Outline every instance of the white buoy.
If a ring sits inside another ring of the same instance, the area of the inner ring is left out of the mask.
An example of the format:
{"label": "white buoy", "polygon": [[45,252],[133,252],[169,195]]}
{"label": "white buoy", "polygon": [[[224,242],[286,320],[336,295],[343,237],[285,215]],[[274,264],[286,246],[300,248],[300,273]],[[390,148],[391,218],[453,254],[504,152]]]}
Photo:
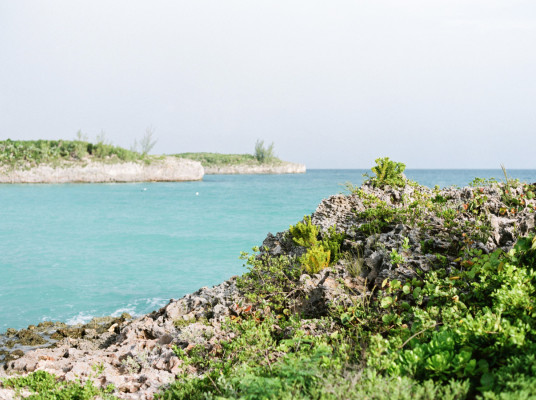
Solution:
{"label": "white buoy", "polygon": [[199,192],[196,192],[196,196],[199,196]]}
{"label": "white buoy", "polygon": [[143,188],[143,191],[146,191],[147,189],[148,188]]}

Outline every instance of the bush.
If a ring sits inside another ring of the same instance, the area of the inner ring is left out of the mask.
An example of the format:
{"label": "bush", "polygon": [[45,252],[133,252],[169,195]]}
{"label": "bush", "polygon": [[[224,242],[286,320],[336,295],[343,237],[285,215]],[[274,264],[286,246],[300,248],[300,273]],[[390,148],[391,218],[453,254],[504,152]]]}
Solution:
{"label": "bush", "polygon": [[329,266],[331,253],[330,250],[326,250],[321,244],[317,243],[317,244],[309,248],[306,253],[302,255],[299,259],[300,263],[309,274],[315,274],[325,268]]}
{"label": "bush", "polygon": [[319,228],[311,223],[311,216],[304,216],[303,222],[299,222],[295,225],[289,227],[289,232],[293,240],[297,245],[309,248],[315,245],[318,240]]}
{"label": "bush", "polygon": [[255,145],[255,151],[254,156],[260,164],[261,163],[267,163],[272,161],[275,157],[273,149],[274,148],[274,144],[272,143],[267,147],[264,146],[264,141],[262,140],[257,140],[257,141]]}
{"label": "bush", "polygon": [[405,169],[405,164],[398,162],[391,161],[388,156],[383,158],[379,158],[375,160],[376,166],[372,167],[372,171],[375,176],[371,177],[367,174],[363,176],[370,178],[370,183],[375,187],[382,187],[388,185],[394,187],[404,187],[406,183],[403,173]]}

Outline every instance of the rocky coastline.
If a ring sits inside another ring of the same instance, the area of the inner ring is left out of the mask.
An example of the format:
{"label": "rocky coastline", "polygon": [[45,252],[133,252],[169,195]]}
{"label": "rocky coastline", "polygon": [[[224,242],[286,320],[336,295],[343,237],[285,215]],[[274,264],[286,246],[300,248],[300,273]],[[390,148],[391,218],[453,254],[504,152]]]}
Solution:
{"label": "rocky coastline", "polygon": [[282,161],[274,164],[242,164],[218,166],[205,166],[204,169],[206,175],[222,174],[299,174],[306,173],[306,165]]}
{"label": "rocky coastline", "polygon": [[203,167],[199,162],[173,157],[163,157],[149,162],[140,161],[132,162],[97,162],[90,159],[74,162],[64,162],[59,165],[42,164],[26,169],[19,168],[15,169],[7,166],[0,167],[0,183],[100,183],[123,182],[173,182],[202,180],[204,173]]}
{"label": "rocky coastline", "polygon": [[[356,257],[342,259],[316,273],[301,273],[294,283],[295,287],[285,300],[291,304],[290,311],[302,316],[301,328],[311,336],[335,328],[322,325],[321,319],[335,306],[355,304],[356,300],[373,294],[387,280],[409,281],[425,272],[439,269],[449,271],[460,266],[460,251],[475,249],[487,254],[497,249],[508,251],[519,237],[535,231],[536,199],[528,193],[534,193],[536,184],[504,188],[504,184],[486,185],[461,188],[432,189],[409,184],[401,188],[387,186],[379,188],[367,183],[346,195],[336,195],[322,201],[310,219],[323,237],[334,230],[345,235],[340,250]],[[208,354],[217,354],[222,342],[233,341],[235,333],[225,329],[225,321],[230,318],[238,319],[255,313],[257,319],[274,312],[253,302],[239,283],[240,278],[234,277],[212,288],[203,288],[178,300],[171,300],[168,305],[150,314],[134,319],[127,316],[111,321],[93,321],[91,326],[67,327],[48,327],[46,347],[7,352],[1,360],[0,378],[40,370],[52,373],[61,379],[84,381],[91,378],[98,386],[115,385],[114,395],[122,399],[153,399],[156,394],[175,380],[178,375],[202,376],[203,372],[186,363],[178,355],[176,349],[187,354],[191,349],[202,346]],[[304,255],[305,251],[286,231],[266,236],[257,258],[266,256],[296,259]],[[7,336],[19,339],[40,326],[31,329],[7,332]],[[12,399],[13,389],[0,387],[0,399]],[[402,255],[404,262],[393,262],[394,253]],[[368,212],[374,208],[386,213],[382,216]],[[396,212],[403,212],[404,219],[398,220]],[[95,365],[99,365],[99,372],[95,373]]]}

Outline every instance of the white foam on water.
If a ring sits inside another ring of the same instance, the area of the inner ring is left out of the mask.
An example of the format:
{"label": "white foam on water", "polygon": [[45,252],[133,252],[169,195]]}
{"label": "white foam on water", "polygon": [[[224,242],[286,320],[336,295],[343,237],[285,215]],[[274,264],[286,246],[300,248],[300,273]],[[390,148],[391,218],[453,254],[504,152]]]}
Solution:
{"label": "white foam on water", "polygon": [[140,313],[136,312],[135,306],[129,304],[125,307],[123,307],[118,309],[111,314],[112,317],[116,318],[121,316],[121,314],[126,313],[130,314],[132,316],[138,316],[139,314]]}
{"label": "white foam on water", "polygon": [[71,318],[66,321],[66,324],[70,325],[85,324],[91,321],[94,317],[95,316],[91,314],[87,314],[83,312],[80,312],[79,314]]}
{"label": "white foam on water", "polygon": [[159,298],[148,298],[150,299],[146,299],[146,304],[150,307],[156,310],[164,306],[168,303],[169,299]]}

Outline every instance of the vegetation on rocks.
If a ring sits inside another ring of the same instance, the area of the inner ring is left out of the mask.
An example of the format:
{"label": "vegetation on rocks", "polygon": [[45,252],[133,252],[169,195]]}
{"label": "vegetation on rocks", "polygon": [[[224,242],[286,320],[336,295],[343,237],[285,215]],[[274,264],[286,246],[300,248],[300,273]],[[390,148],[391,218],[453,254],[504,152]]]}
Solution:
{"label": "vegetation on rocks", "polygon": [[[118,341],[137,334],[139,347],[148,349],[152,339],[163,345],[144,359],[161,369],[164,355],[176,380],[157,394],[158,399],[529,399],[536,393],[536,242],[536,186],[507,179],[503,182],[475,180],[468,188],[427,189],[402,177],[403,167],[380,167],[392,161],[384,159],[373,177],[361,187],[349,186],[349,195],[337,195],[323,201],[313,214],[275,236],[270,234],[253,255],[243,254],[249,272],[211,289],[205,288],[119,330]],[[141,363],[130,375],[137,379],[147,373]],[[128,353],[132,360],[140,354]]]}
{"label": "vegetation on rocks", "polygon": [[255,149],[253,154],[227,154],[204,152],[192,152],[175,154],[176,157],[189,159],[200,162],[205,167],[221,167],[239,165],[249,165],[272,164],[280,164],[282,161],[274,155],[274,144],[267,146],[264,145],[264,141],[258,140],[255,145]]}
{"label": "vegetation on rocks", "polygon": [[103,141],[94,144],[86,141],[78,140],[71,141],[67,140],[46,140],[24,141],[15,141],[8,139],[0,142],[0,166],[3,165],[13,168],[30,168],[42,164],[60,165],[61,163],[77,162],[89,159],[102,162],[135,161],[146,159],[146,155],[108,144]]}
{"label": "vegetation on rocks", "polygon": [[[247,302],[246,312],[230,318],[228,327],[234,339],[221,342],[217,349],[175,350],[179,357],[198,374],[183,374],[160,398],[165,399],[201,398],[286,399],[428,399],[435,398],[456,399],[475,398],[488,399],[531,398],[536,388],[536,328],[534,306],[536,282],[536,238],[534,234],[534,186],[512,182],[506,184],[474,185],[472,189],[428,189],[411,182],[399,180],[404,167],[399,167],[394,175],[377,171],[376,177],[341,201],[350,201],[349,213],[340,213],[338,229],[321,210],[290,228],[287,234],[269,237],[258,255],[247,258],[250,271],[238,281]],[[326,308],[304,308],[319,289],[330,292],[326,282],[331,278],[338,285]],[[321,250],[329,254],[329,242],[337,244],[341,256],[328,262],[315,253]],[[308,274],[322,284],[307,292]]]}
{"label": "vegetation on rocks", "polygon": [[[2,386],[6,388],[12,388],[21,398],[23,391],[30,394],[24,395],[24,398],[32,400],[91,400],[97,397],[104,400],[112,400],[117,398],[111,394],[114,389],[113,385],[109,386],[104,389],[95,386],[93,381],[89,379],[84,383],[79,382],[59,381],[55,376],[44,371],[37,371],[24,377],[16,377],[7,379],[2,382]],[[98,368],[95,368],[96,375],[98,375]]]}
{"label": "vegetation on rocks", "polygon": [[210,167],[225,166],[241,164],[257,164],[257,161],[253,155],[249,154],[230,154],[210,153],[203,152],[199,153],[185,153],[175,154],[174,156],[181,158],[190,159],[195,161],[199,161],[205,167]]}

